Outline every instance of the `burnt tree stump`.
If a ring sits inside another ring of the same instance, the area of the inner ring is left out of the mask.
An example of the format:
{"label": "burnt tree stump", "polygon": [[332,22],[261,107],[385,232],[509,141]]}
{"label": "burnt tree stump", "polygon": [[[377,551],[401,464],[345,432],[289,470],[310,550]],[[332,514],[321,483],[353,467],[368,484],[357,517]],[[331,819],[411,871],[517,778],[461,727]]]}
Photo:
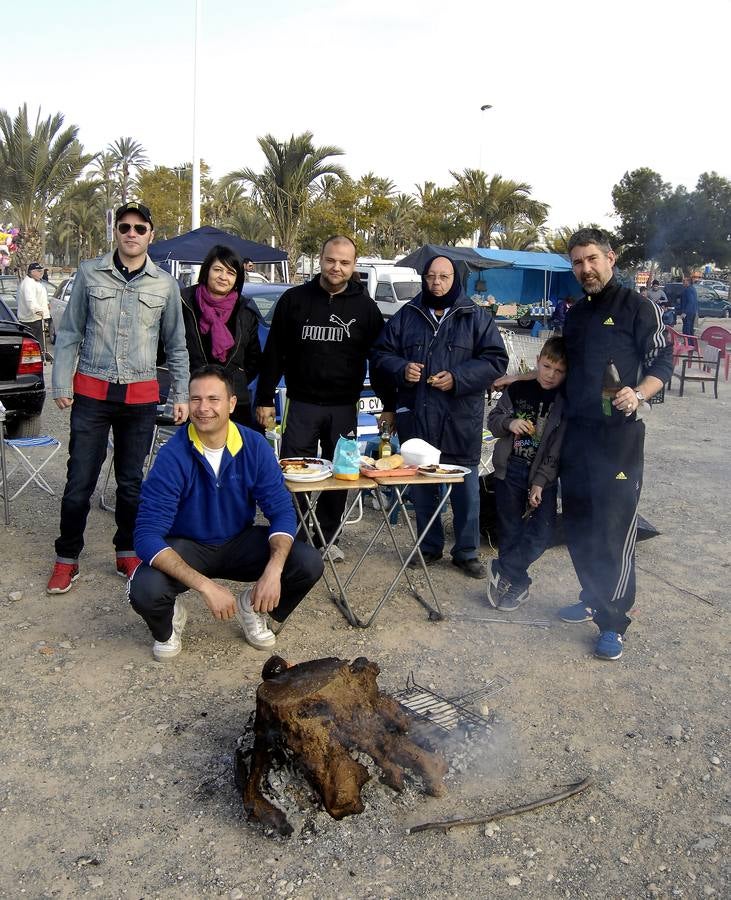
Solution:
{"label": "burnt tree stump", "polygon": [[448,768],[443,756],[418,744],[407,734],[413,718],[394,699],[380,692],[376,680],[380,670],[375,663],[361,657],[350,662],[336,658],[317,659],[289,667],[280,657],[273,657],[264,665],[262,682],[258,687],[252,758],[248,775],[241,777],[242,759],[236,758],[244,806],[249,817],[287,836],[293,831],[283,812],[269,801],[262,792],[262,782],[276,760],[293,759],[320,797],[327,812],[335,819],[364,811],[360,791],[370,777],[369,770],[352,757],[352,752],[362,752],[370,756],[382,771],[381,780],[396,791],[403,789],[406,768],[421,776],[426,792],[439,797],[447,791],[442,780]]}

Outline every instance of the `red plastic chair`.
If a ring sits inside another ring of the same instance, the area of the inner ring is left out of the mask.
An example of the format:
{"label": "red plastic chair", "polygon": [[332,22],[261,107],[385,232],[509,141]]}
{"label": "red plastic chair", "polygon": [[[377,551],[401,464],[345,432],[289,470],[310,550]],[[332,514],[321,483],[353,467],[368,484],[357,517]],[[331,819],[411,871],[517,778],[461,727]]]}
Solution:
{"label": "red plastic chair", "polygon": [[678,375],[675,371],[679,361],[682,359],[688,359],[687,368],[691,368],[694,354],[700,360],[702,356],[699,344],[699,338],[695,336],[686,335],[679,332],[668,324],[665,328],[672,345],[672,358],[673,372],[668,382],[668,389],[671,389],[673,374]]}
{"label": "red plastic chair", "polygon": [[701,333],[700,339],[708,344],[721,350],[721,359],[723,360],[725,381],[728,381],[729,373],[729,368],[731,361],[731,332],[720,326],[710,326]]}

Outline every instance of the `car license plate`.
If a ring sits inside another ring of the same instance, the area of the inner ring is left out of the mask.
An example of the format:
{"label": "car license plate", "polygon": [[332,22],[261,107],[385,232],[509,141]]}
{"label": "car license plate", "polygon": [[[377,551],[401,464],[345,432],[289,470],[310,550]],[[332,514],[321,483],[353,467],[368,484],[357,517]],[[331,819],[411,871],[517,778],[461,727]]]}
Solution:
{"label": "car license plate", "polygon": [[364,397],[360,397],[358,404],[358,412],[361,413],[377,414],[383,411],[383,406],[380,400],[377,396],[368,396]]}

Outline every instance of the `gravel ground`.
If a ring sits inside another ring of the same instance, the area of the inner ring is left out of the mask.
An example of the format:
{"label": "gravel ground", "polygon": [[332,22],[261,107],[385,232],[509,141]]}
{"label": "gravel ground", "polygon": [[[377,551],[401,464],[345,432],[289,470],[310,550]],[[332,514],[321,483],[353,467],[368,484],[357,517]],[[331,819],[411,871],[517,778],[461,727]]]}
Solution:
{"label": "gravel ground", "polygon": [[[427,798],[412,783],[398,796],[373,778],[364,791],[366,812],[336,823],[314,804],[307,786],[287,770],[274,779],[295,830],[291,839],[273,838],[247,822],[233,783],[232,759],[237,740],[246,733],[265,655],[247,647],[233,625],[214,622],[198,599],[193,602],[182,655],[167,665],[153,661],[148,631],[126,603],[123,582],[114,573],[113,516],[93,505],[79,580],[66,596],[45,595],[60,500],[31,489],[12,505],[12,525],[1,527],[0,605],[3,623],[0,808],[5,849],[0,860],[0,897],[176,897],[405,898],[477,896],[543,898],[729,897],[729,545],[728,464],[730,387],[722,383],[719,401],[692,385],[683,399],[674,391],[649,417],[642,514],[663,533],[638,545],[638,601],[621,662],[603,663],[591,657],[593,625],[562,625],[554,615],[558,606],[576,599],[577,584],[565,547],[552,548],[535,566],[532,599],[512,619],[550,620],[550,627],[476,623],[465,616],[488,616],[483,585],[464,577],[445,561],[431,569],[448,619],[434,624],[407,594],[399,592],[368,631],[350,628],[319,585],[280,635],[278,651],[292,662],[330,655],[351,659],[362,654],[379,663],[383,690],[399,690],[412,670],[418,681],[449,697],[472,691],[499,675],[508,685],[488,701],[498,720],[491,736],[444,745],[451,764],[446,798]],[[560,804],[486,826],[407,836],[408,826],[430,820],[484,813],[547,796],[588,775],[597,779],[593,788]],[[376,548],[352,596],[361,612],[371,606],[395,557],[384,544]],[[348,527],[343,546],[351,558],[377,513],[366,508],[363,524]],[[48,404],[44,427],[67,442],[67,417]],[[65,469],[63,450],[47,475],[61,493]]]}

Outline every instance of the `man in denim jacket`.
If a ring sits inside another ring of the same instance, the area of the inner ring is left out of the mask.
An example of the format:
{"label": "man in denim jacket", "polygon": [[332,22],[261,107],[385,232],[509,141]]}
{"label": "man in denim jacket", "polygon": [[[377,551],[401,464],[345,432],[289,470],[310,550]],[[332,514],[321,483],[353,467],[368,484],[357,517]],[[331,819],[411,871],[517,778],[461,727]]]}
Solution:
{"label": "man in denim jacket", "polygon": [[117,574],[128,578],[139,563],[133,548],[133,534],[144,461],[150,448],[159,394],[156,370],[158,342],[162,338],[171,378],[170,396],[177,424],[188,418],[188,361],[178,283],[151,261],[146,253],[154,235],[151,213],[146,206],[133,201],[118,208],[115,215],[116,250],[100,258],[81,262],[57,336],[51,395],[60,409],[71,409],[69,453],[66,484],[61,507],[60,535],[55,543],[56,561],[46,592],[53,594],[67,592],[79,573],[78,564],[91,499],[106,453],[110,426],[114,437],[114,462],[117,485],[115,516],[117,528],[114,538]]}

